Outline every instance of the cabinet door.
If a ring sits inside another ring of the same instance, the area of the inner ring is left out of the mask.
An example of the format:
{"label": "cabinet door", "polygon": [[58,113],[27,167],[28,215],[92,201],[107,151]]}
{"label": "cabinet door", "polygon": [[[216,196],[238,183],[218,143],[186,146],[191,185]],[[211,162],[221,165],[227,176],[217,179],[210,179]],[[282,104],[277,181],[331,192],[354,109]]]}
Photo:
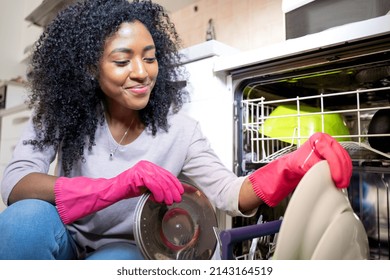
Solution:
{"label": "cabinet door", "polygon": [[6,87],[5,106],[5,108],[10,108],[24,104],[27,98],[27,91],[25,87],[23,85],[8,83]]}

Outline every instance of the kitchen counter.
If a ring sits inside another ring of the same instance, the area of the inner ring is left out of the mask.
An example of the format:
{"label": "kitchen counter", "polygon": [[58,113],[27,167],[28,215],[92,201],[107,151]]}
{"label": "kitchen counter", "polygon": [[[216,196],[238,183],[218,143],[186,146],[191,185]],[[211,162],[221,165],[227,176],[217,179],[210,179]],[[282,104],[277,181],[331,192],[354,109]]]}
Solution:
{"label": "kitchen counter", "polygon": [[184,49],[179,52],[182,56],[182,62],[183,64],[203,59],[215,56],[230,55],[239,53],[239,50],[225,44],[216,40],[210,40]]}

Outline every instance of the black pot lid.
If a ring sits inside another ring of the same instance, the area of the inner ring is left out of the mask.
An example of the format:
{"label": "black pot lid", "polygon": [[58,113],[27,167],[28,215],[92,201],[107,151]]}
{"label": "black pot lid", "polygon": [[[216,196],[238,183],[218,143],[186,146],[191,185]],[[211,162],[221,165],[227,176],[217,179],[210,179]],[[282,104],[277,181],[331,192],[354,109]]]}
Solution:
{"label": "black pot lid", "polygon": [[217,243],[212,227],[217,227],[217,218],[213,207],[203,192],[188,183],[182,182],[184,189],[181,202],[169,206],[164,204],[156,203],[150,198],[150,194],[144,194],[138,203],[135,214],[135,228],[134,233],[136,242],[142,253],[145,259],[155,260],[198,259],[211,259],[214,253]]}

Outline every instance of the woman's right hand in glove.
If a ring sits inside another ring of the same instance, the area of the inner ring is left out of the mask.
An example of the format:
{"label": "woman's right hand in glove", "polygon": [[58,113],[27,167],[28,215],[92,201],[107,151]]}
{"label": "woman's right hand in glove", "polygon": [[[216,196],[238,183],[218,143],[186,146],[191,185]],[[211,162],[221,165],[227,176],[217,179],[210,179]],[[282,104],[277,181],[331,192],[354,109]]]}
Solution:
{"label": "woman's right hand in glove", "polygon": [[139,196],[149,190],[154,201],[170,205],[176,202],[180,202],[184,189],[179,180],[172,174],[168,171],[148,161],[140,161],[132,167],[118,175],[110,179],[100,178],[96,179],[84,177],[76,177],[72,178],[60,177],[56,180],[54,188],[55,198],[55,202],[60,216],[63,222],[67,224],[107,207],[123,199]]}
{"label": "woman's right hand in glove", "polygon": [[275,160],[263,167],[257,170],[248,177],[257,196],[268,205],[272,207],[277,205],[283,199],[295,189],[299,182],[308,170],[317,163],[322,160],[327,160],[329,164],[332,178],[337,188],[348,188],[352,172],[352,161],[347,151],[332,137],[325,133],[316,132],[302,146],[292,153],[286,155]]}

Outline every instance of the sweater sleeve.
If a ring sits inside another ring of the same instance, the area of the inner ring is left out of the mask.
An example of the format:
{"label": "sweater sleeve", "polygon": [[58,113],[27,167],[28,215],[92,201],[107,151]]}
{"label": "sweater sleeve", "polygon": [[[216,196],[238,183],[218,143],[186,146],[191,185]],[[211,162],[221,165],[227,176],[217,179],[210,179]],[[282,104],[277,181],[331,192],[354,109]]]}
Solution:
{"label": "sweater sleeve", "polygon": [[206,137],[202,133],[199,124],[197,124],[188,149],[186,159],[182,171],[183,175],[188,178],[203,191],[210,200],[218,209],[225,211],[232,216],[253,216],[256,212],[255,210],[249,213],[241,213],[238,207],[238,202],[240,189],[245,177],[239,177],[226,167],[223,164],[214,151]]}
{"label": "sweater sleeve", "polygon": [[54,161],[56,153],[53,148],[49,148],[42,151],[33,148],[33,146],[25,143],[27,141],[31,139],[35,139],[36,136],[31,117],[24,129],[23,133],[16,146],[13,152],[12,160],[7,165],[2,176],[1,187],[1,193],[2,199],[5,205],[8,205],[8,199],[11,192],[14,187],[22,178],[30,173],[36,172],[43,173],[48,173],[51,162]]}

